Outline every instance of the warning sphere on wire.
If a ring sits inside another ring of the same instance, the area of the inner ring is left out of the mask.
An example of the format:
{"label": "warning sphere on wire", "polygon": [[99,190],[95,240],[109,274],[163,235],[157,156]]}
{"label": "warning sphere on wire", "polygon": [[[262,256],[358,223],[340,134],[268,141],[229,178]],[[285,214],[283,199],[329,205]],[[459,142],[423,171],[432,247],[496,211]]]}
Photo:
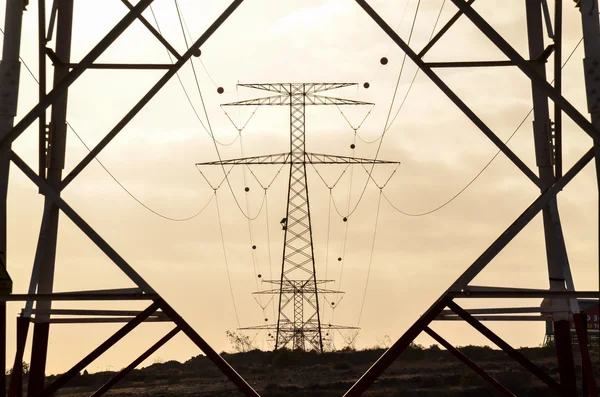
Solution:
{"label": "warning sphere on wire", "polygon": [[223,94],[224,92],[224,88],[222,87],[218,87],[217,90],[218,94]]}
{"label": "warning sphere on wire", "polygon": [[245,192],[249,192],[250,188],[249,190],[249,187],[245,187],[244,191],[245,189]]}
{"label": "warning sphere on wire", "polygon": [[370,83],[369,82],[365,82],[363,85],[364,88],[367,89],[370,87]]}
{"label": "warning sphere on wire", "polygon": [[259,273],[257,277],[260,278],[263,276],[260,274]]}
{"label": "warning sphere on wire", "polygon": [[387,57],[382,57],[380,60],[380,62],[382,65],[386,65],[388,62],[388,61]]}
{"label": "warning sphere on wire", "polygon": [[343,220],[343,222],[347,222],[348,218],[346,217],[344,217]]}
{"label": "warning sphere on wire", "polygon": [[342,258],[340,257],[338,257],[338,261],[342,261]]}
{"label": "warning sphere on wire", "polygon": [[350,147],[351,149],[355,149],[356,145],[355,147],[355,144],[351,144]]}
{"label": "warning sphere on wire", "polygon": [[201,52],[200,48],[197,48],[193,50],[192,55],[195,57],[199,57],[201,56]]}
{"label": "warning sphere on wire", "polygon": [[253,245],[252,248],[253,249],[255,250],[257,248],[256,245]]}
{"label": "warning sphere on wire", "polygon": [[264,321],[267,322],[268,322],[268,318],[265,318]]}

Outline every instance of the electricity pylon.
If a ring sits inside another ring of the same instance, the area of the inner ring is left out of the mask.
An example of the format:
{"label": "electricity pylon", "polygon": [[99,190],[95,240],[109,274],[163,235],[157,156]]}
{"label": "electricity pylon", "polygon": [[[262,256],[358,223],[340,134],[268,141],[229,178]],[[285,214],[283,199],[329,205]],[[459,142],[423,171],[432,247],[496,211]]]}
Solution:
{"label": "electricity pylon", "polygon": [[276,330],[275,349],[287,347],[291,344],[293,349],[323,351],[322,327],[330,330],[351,329],[357,328],[332,325],[322,326],[319,308],[319,294],[342,293],[318,287],[332,280],[318,280],[315,267],[311,218],[306,170],[307,163],[318,164],[398,164],[397,162],[322,154],[308,153],[305,148],[305,109],[307,105],[373,105],[370,103],[319,95],[320,92],[357,85],[355,83],[269,83],[265,84],[239,84],[239,86],[263,90],[277,93],[277,95],[230,103],[222,106],[290,106],[290,151],[286,153],[201,163],[196,165],[244,165],[267,164],[290,164],[287,211],[282,223],[285,233],[281,276],[279,280],[264,280],[264,282],[276,285],[273,289],[257,292],[257,294],[279,294],[279,304],[277,324],[245,328],[249,329]]}

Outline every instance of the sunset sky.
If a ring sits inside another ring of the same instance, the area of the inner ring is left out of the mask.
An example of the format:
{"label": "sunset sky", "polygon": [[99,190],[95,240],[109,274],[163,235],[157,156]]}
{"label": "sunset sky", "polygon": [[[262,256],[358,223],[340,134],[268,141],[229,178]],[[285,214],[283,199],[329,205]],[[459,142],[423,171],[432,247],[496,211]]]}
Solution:
{"label": "sunset sky", "polygon": [[[536,187],[502,154],[458,199],[431,215],[415,217],[401,213],[422,214],[440,206],[463,188],[497,152],[496,147],[420,72],[402,109],[398,110],[417,68],[407,58],[395,99],[394,93],[404,54],[353,0],[246,0],[202,48],[201,60],[193,59],[212,129],[219,143],[232,143],[238,132],[219,105],[268,93],[236,87],[236,83],[293,82],[356,82],[360,85],[327,93],[334,96],[376,103],[357,134],[355,156],[395,160],[402,163],[384,189],[377,218],[380,192],[360,166],[347,170],[331,193],[311,166],[308,171],[317,277],[336,280],[329,287],[347,292],[334,313],[326,303],[323,321],[362,327],[356,344],[360,349],[380,344],[386,335],[396,340],[539,194]],[[187,222],[172,222],[156,216],[131,198],[95,161],[64,191],[63,196],[217,351],[231,350],[225,331],[274,321],[271,303],[263,312],[250,293],[270,287],[260,284],[256,274],[277,276],[281,270],[283,235],[279,222],[285,213],[288,166],[253,166],[249,168],[268,189],[268,205],[262,205],[264,191],[248,170],[235,169],[217,192],[220,222],[213,190],[194,165],[200,162],[289,151],[289,109],[263,106],[252,116],[239,139],[229,146],[215,145],[190,106],[176,77],[169,83],[98,157],[106,167],[138,200],[166,217],[187,218],[206,206],[198,216]],[[68,121],[87,145],[94,146],[162,75],[163,71],[117,71],[93,70],[85,72],[69,91]],[[505,141],[532,108],[530,82],[516,67],[470,69],[439,69],[437,74]],[[559,205],[576,288],[583,290],[598,289],[597,221],[595,171],[591,164],[560,195]],[[56,291],[132,287],[132,282],[68,219],[61,216],[55,282]],[[10,174],[8,268],[17,294],[27,292],[44,201],[33,184],[14,166]],[[515,287],[548,288],[541,220],[539,216],[477,278],[473,284]],[[65,371],[119,327],[111,325],[52,325],[47,374]],[[430,37],[443,0],[373,0],[369,2],[406,41],[418,6],[411,46],[419,51]],[[72,62],[81,59],[127,11],[120,1],[75,0]],[[335,106],[306,108],[307,151],[350,156],[355,133]],[[488,60],[506,59],[465,17],[427,54],[427,61]],[[166,51],[141,23],[135,22],[98,61],[169,63]],[[527,54],[524,1],[507,0],[500,2],[477,1],[474,6],[523,56]],[[144,324],[87,369],[91,371],[122,368],[172,328],[172,324]],[[195,41],[230,3],[226,0],[178,0],[187,25]],[[564,96],[587,115],[582,68],[583,46],[578,48],[564,70]],[[542,322],[487,324],[515,346],[538,346],[544,338]],[[183,54],[185,44],[173,0],[157,0],[153,8],[164,36]],[[22,57],[37,75],[37,2],[31,2],[23,22]],[[591,139],[564,116],[564,162],[569,167],[591,146]],[[434,328],[456,345],[491,344],[466,324],[434,323]],[[565,0],[563,59],[567,58],[582,37],[579,10]],[[185,336],[179,335],[144,364],[160,360],[186,360],[200,353]],[[508,145],[534,170],[535,164],[530,116]],[[17,120],[37,104],[37,84],[23,67]],[[12,146],[33,168],[37,168],[36,123]],[[179,76],[205,126],[206,119],[190,65],[185,66]],[[69,129],[65,175],[88,153],[85,147]],[[58,303],[53,308],[144,308],[142,303]],[[15,319],[23,303],[9,303],[8,362],[14,357]],[[537,306],[536,300],[463,302],[466,307]],[[371,107],[341,107],[350,124],[359,125]],[[254,107],[225,108],[238,127],[251,117]],[[323,178],[332,185],[344,170],[342,166],[317,166]],[[397,167],[388,164],[377,168],[372,176],[382,185]],[[215,167],[202,171],[212,185],[220,184],[224,171]],[[457,11],[450,0],[446,0],[437,30]],[[233,294],[230,290],[220,230],[221,223]],[[258,348],[270,348],[264,333],[254,339]],[[377,226],[369,283],[367,277],[376,222]],[[425,346],[434,343],[425,335],[416,340]],[[399,113],[385,133],[386,119]],[[5,1],[0,1],[0,20],[4,20]],[[366,300],[359,324],[359,314],[366,287]],[[336,346],[343,347],[343,338],[337,334]],[[390,62],[382,67],[380,58],[386,56]],[[355,210],[344,224],[348,209]],[[153,22],[149,9],[143,14]]]}

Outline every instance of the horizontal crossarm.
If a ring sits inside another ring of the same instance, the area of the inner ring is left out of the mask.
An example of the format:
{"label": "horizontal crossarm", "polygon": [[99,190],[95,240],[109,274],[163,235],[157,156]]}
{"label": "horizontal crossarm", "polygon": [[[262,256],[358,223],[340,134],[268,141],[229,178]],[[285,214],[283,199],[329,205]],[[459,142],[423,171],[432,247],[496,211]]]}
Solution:
{"label": "horizontal crossarm", "polygon": [[[218,161],[197,163],[196,166],[219,165],[266,165],[287,164],[291,164],[291,156],[289,152],[287,153],[273,154],[269,155],[248,157]],[[353,157],[313,153],[305,153],[305,161],[314,164],[400,164],[400,162],[394,161]]]}
{"label": "horizontal crossarm", "polygon": [[207,162],[197,163],[196,166],[217,165],[245,165],[266,164],[270,165],[279,164],[290,164],[290,153],[288,152],[286,153],[274,154],[268,155],[248,157],[233,159],[218,161]]}
{"label": "horizontal crossarm", "polygon": [[[290,94],[284,94],[282,95],[278,95],[246,100],[223,104],[222,106],[290,106]],[[347,99],[317,95],[308,92],[304,97],[305,99],[305,105],[336,105],[340,106],[345,105],[373,105],[373,103],[358,101]]]}
{"label": "horizontal crossarm", "polygon": [[[255,326],[247,327],[243,327],[237,329],[239,330],[277,330],[277,325],[275,324],[268,324],[266,325]],[[322,328],[326,330],[356,330],[361,328],[353,326],[333,325],[322,325]],[[283,330],[286,331],[288,330]]]}
{"label": "horizontal crossarm", "polygon": [[363,158],[343,156],[323,154],[313,153],[306,153],[306,160],[313,164],[400,164],[400,162],[388,160],[384,160]]}
{"label": "horizontal crossarm", "polygon": [[324,96],[320,95],[316,95],[306,94],[306,104],[315,105],[374,105],[373,103],[353,100],[340,98]]}
{"label": "horizontal crossarm", "polygon": [[303,84],[306,93],[313,92],[313,93],[358,85],[355,83],[262,83],[260,84],[238,84],[237,87],[243,87],[257,89],[284,94],[290,94],[290,86],[302,86]]}
{"label": "horizontal crossarm", "polygon": [[[299,290],[291,286],[285,286],[281,289],[277,288],[276,289],[264,290],[252,293],[255,295],[274,295],[272,294],[279,295],[280,293],[284,293],[293,294]],[[344,292],[335,290],[324,289],[320,288],[315,290],[313,283],[309,283],[312,285],[308,285],[302,289],[302,293],[314,293],[315,291],[321,294],[345,294]]]}

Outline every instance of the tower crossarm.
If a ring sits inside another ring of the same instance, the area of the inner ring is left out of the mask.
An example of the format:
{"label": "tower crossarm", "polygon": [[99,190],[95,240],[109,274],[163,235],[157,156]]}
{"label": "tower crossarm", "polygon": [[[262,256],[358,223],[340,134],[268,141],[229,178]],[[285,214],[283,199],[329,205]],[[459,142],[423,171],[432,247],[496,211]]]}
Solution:
{"label": "tower crossarm", "polygon": [[[269,96],[234,102],[222,104],[222,106],[289,106],[291,98],[289,94],[283,94],[281,95]],[[305,93],[304,96],[306,105],[336,105],[340,106],[344,105],[373,105],[373,103],[348,99],[318,95],[311,93]]]}
{"label": "tower crossarm", "polygon": [[239,84],[236,86],[262,90],[284,94],[290,94],[290,88],[293,86],[303,85],[306,93],[310,92],[314,93],[358,85],[356,83],[263,83],[259,84]]}
{"label": "tower crossarm", "polygon": [[[217,161],[196,163],[197,166],[232,165],[267,165],[290,164],[291,160],[291,154],[289,153],[283,153],[259,156],[255,156]],[[313,164],[400,164],[400,162],[388,160],[384,160],[342,156],[307,152],[305,155],[306,162]]]}
{"label": "tower crossarm", "polygon": [[[278,330],[277,324],[267,324],[263,325],[246,327],[241,327],[237,330],[245,330],[249,331],[254,330]],[[361,327],[352,326],[336,325],[332,324],[330,325],[324,324],[320,327],[325,330],[359,330]],[[316,330],[312,331],[316,333]]]}
{"label": "tower crossarm", "polygon": [[[278,295],[281,293],[287,293],[291,294],[295,292],[301,292],[307,294],[315,292],[314,286],[308,285],[300,289],[289,286],[285,286],[282,288],[258,291],[253,293],[255,295],[271,295],[273,294]],[[319,294],[345,294],[344,292],[340,291],[318,288],[316,291]]]}
{"label": "tower crossarm", "polygon": [[339,105],[337,106],[346,105],[374,105],[373,103],[340,98],[320,95],[306,94],[305,99],[306,97],[306,104],[315,105]]}
{"label": "tower crossarm", "polygon": [[384,160],[363,158],[344,156],[314,153],[306,152],[306,161],[312,164],[400,164],[400,162],[388,160]]}
{"label": "tower crossarm", "polygon": [[257,98],[246,100],[229,103],[222,104],[221,106],[290,106],[290,98],[289,94],[282,94],[284,95],[279,95]]}
{"label": "tower crossarm", "polygon": [[290,164],[290,153],[288,152],[286,153],[275,154],[267,155],[257,156],[232,159],[217,161],[196,163],[196,166],[223,165],[252,165],[261,164],[265,165],[286,164]]}

